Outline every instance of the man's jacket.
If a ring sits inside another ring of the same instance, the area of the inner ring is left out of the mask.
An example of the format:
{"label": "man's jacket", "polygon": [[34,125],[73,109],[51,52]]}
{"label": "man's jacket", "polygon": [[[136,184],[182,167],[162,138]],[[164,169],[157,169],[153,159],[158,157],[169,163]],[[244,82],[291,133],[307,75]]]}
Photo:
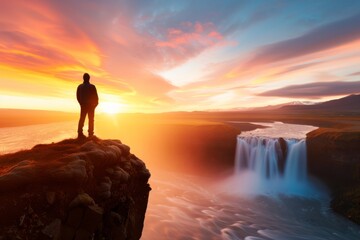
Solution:
{"label": "man's jacket", "polygon": [[80,105],[86,107],[96,107],[98,104],[98,96],[96,88],[94,85],[87,82],[83,82],[85,83],[80,84],[77,89],[77,99]]}

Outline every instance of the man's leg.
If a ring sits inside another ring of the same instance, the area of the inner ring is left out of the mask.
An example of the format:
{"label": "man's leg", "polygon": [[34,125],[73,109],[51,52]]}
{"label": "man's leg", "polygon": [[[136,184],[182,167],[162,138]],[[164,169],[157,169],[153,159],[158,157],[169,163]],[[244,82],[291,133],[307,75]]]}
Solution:
{"label": "man's leg", "polygon": [[89,124],[88,131],[89,137],[94,135],[94,114],[95,108],[89,108],[88,111],[88,116]]}
{"label": "man's leg", "polygon": [[85,107],[81,107],[80,117],[78,125],[78,137],[84,136],[83,135],[83,128],[87,112],[87,109]]}

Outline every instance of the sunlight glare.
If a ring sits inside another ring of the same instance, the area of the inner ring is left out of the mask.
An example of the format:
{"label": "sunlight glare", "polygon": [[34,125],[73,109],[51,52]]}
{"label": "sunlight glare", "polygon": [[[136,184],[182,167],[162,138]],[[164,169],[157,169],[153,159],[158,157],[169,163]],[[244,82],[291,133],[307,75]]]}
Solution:
{"label": "sunlight glare", "polygon": [[115,114],[121,112],[123,109],[123,104],[112,102],[104,102],[99,104],[99,111],[102,112],[109,114]]}

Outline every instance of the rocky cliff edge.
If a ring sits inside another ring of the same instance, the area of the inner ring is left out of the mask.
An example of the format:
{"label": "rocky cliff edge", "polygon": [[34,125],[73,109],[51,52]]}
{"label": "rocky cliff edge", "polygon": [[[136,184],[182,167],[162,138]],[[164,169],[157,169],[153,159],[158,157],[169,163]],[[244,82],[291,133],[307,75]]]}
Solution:
{"label": "rocky cliff edge", "polygon": [[330,188],[332,195],[331,207],[338,213],[359,224],[360,224],[360,131],[355,129],[331,129],[321,128],[307,134],[308,165],[310,173],[323,181]]}
{"label": "rocky cliff edge", "polygon": [[150,188],[148,181],[150,174],[144,163],[134,155],[130,153],[130,148],[118,140],[102,140],[94,137],[89,139],[70,139],[55,143],[38,145],[31,149],[0,156],[0,239],[51,239],[60,240],[103,239],[137,239],[141,237]]}

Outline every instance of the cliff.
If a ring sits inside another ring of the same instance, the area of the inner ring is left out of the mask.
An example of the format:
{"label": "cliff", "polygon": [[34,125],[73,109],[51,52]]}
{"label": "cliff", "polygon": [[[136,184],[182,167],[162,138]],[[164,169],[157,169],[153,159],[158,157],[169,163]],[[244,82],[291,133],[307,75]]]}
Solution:
{"label": "cliff", "polygon": [[355,129],[330,129],[321,128],[307,134],[308,167],[311,174],[317,177],[327,184],[332,192],[333,198],[331,205],[335,211],[360,224],[360,132]]}
{"label": "cliff", "polygon": [[329,185],[332,189],[341,188],[345,185],[348,185],[360,182],[359,169],[360,171],[360,132],[352,131],[344,131],[337,129],[327,129],[321,128],[311,132],[307,136],[307,147],[309,163],[309,172],[318,177]]}
{"label": "cliff", "polygon": [[139,239],[141,236],[150,188],[148,182],[150,174],[144,163],[134,155],[130,153],[130,148],[118,140],[102,140],[95,138],[81,140],[70,139],[55,143],[43,145],[38,145],[31,149],[0,156],[0,239],[55,239],[59,240],[102,239]]}

